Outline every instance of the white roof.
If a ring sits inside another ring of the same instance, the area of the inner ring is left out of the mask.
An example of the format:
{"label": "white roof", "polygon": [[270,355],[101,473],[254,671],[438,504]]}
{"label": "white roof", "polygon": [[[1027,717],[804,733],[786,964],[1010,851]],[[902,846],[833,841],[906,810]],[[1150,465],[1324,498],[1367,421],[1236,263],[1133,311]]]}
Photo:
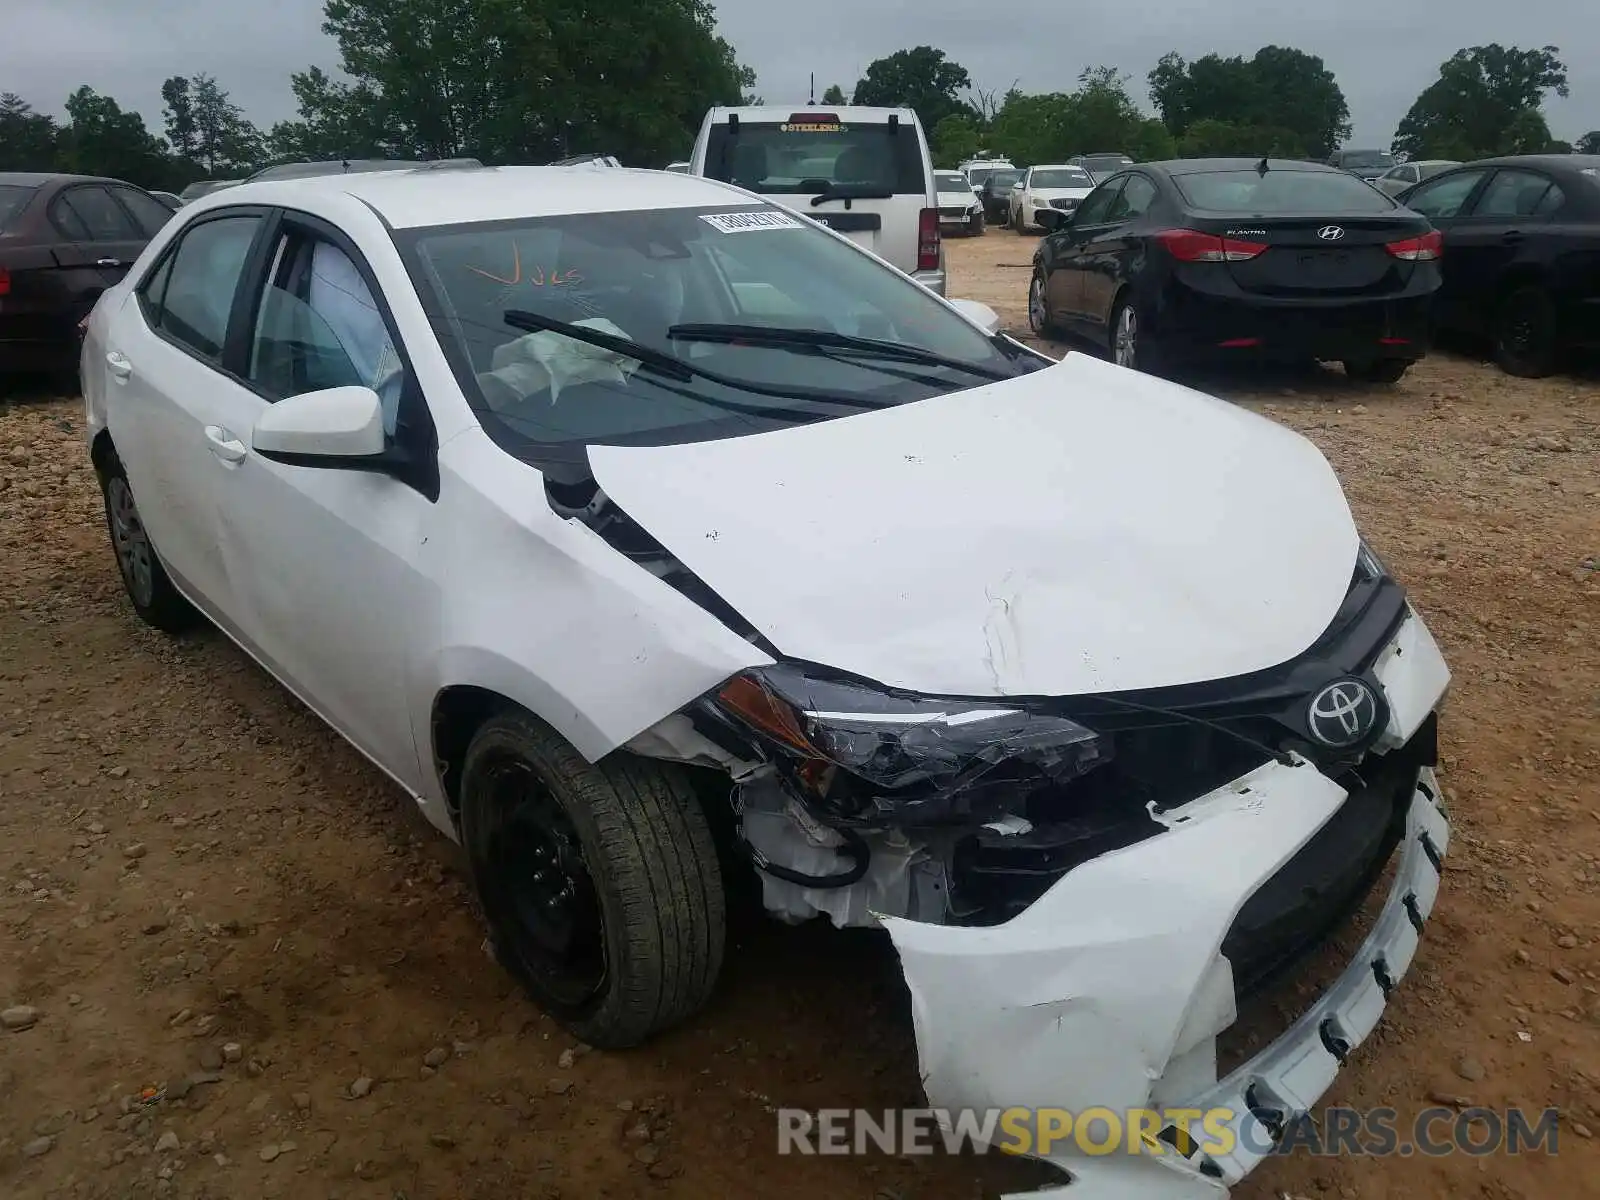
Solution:
{"label": "white roof", "polygon": [[746,206],[763,202],[730,185],[700,177],[668,172],[625,168],[508,166],[504,167],[413,169],[343,174],[245,184],[207,195],[193,207],[250,204],[293,206],[311,196],[348,195],[368,204],[393,228],[408,228],[570,214],[644,209]]}

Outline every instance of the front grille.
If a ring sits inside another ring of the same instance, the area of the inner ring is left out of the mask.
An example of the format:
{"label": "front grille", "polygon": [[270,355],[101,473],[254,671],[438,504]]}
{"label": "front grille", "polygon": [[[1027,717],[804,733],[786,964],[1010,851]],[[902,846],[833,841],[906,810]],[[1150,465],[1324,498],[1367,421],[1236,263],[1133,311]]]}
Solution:
{"label": "front grille", "polygon": [[1243,997],[1265,986],[1315,948],[1366,898],[1401,839],[1421,767],[1433,765],[1437,755],[1437,721],[1432,715],[1405,746],[1385,754],[1370,754],[1336,781],[1349,792],[1346,800],[1324,827],[1246,902],[1223,941],[1222,952],[1233,967],[1236,992]]}
{"label": "front grille", "polygon": [[1049,201],[1050,206],[1055,209],[1071,211],[1077,207],[1079,201],[1075,199],[1063,198],[1054,198]]}
{"label": "front grille", "polygon": [[942,219],[957,220],[964,219],[968,210],[964,207],[958,206],[956,207],[944,207],[939,209],[939,214]]}

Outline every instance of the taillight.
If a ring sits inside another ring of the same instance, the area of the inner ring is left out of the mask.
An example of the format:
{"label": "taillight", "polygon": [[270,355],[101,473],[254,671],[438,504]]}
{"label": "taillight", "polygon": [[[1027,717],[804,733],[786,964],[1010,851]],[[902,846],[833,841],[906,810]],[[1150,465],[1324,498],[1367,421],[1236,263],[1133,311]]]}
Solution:
{"label": "taillight", "polygon": [[1443,246],[1442,232],[1434,230],[1415,238],[1406,239],[1385,244],[1385,248],[1389,254],[1399,259],[1409,261],[1435,261],[1442,258]]}
{"label": "taillight", "polygon": [[0,297],[9,294],[11,290],[11,278],[8,270],[4,267],[0,267]]}
{"label": "taillight", "polygon": [[917,271],[933,271],[939,269],[941,244],[938,213],[937,209],[925,208],[920,212],[917,262]]}
{"label": "taillight", "polygon": [[1154,236],[1174,259],[1183,262],[1242,262],[1255,258],[1269,248],[1267,244],[1226,238],[1213,234],[1183,229],[1169,229],[1156,232]]}

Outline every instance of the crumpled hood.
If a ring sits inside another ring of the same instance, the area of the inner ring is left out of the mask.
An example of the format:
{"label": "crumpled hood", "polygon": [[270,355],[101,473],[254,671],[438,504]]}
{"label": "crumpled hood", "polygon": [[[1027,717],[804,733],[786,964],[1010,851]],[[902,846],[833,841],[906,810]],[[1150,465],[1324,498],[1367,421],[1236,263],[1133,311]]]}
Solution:
{"label": "crumpled hood", "polygon": [[950,695],[1067,695],[1181,684],[1237,675],[1279,664],[1307,648],[1332,621],[1354,571],[1359,538],[1335,474],[1310,441],[1264,418],[1180,386],[1075,353],[1040,372],[895,408],[740,438],[662,447],[591,447],[591,466],[604,491],[783,652],[907,690]]}

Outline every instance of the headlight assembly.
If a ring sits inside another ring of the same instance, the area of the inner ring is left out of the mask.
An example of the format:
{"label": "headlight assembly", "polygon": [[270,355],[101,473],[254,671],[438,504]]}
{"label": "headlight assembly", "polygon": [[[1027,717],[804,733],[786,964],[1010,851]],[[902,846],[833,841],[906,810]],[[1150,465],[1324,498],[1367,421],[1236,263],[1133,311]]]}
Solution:
{"label": "headlight assembly", "polygon": [[[1007,705],[1004,701],[951,700],[900,694],[860,683],[818,678],[786,663],[737,675],[717,692],[718,706],[780,751],[796,774],[816,796],[857,794],[867,808],[885,816],[937,820],[962,808],[944,801],[1002,764],[1021,764],[1036,779],[1058,782],[1080,775],[1110,759],[1110,741],[1068,718]],[[858,782],[837,779],[838,771]]]}
{"label": "headlight assembly", "polygon": [[1356,570],[1367,580],[1375,581],[1389,577],[1389,571],[1364,539],[1359,542]]}

